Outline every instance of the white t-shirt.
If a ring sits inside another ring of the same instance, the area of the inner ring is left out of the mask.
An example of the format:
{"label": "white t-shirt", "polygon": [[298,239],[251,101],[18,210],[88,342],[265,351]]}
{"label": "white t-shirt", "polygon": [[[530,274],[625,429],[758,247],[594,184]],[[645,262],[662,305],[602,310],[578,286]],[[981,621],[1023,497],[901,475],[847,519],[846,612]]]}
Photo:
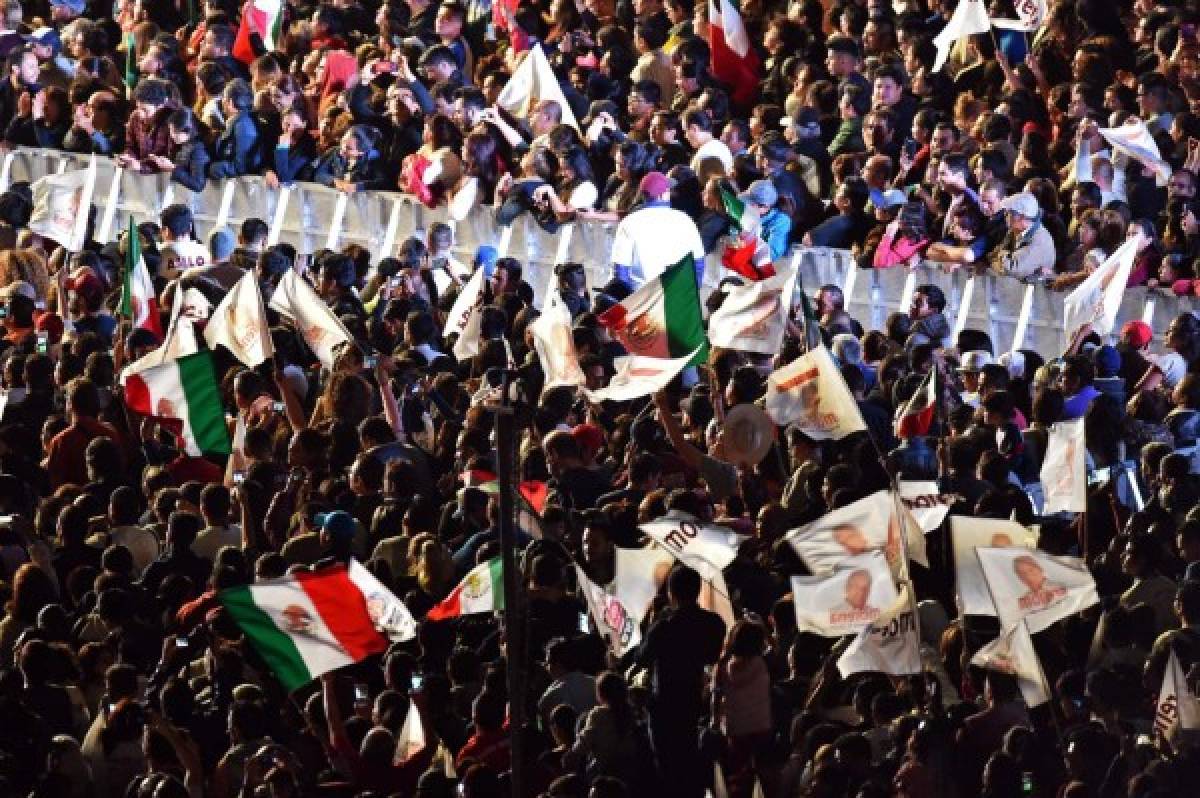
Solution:
{"label": "white t-shirt", "polygon": [[716,158],[720,160],[724,166],[726,174],[733,174],[734,158],[727,145],[719,139],[714,137],[699,148],[693,156],[690,165],[693,171],[700,172],[700,166],[705,159]]}
{"label": "white t-shirt", "polygon": [[184,271],[190,269],[199,269],[212,265],[213,260],[209,249],[199,242],[188,239],[180,239],[168,243],[163,246],[159,272],[161,276],[169,280],[175,279]]}
{"label": "white t-shirt", "polygon": [[705,257],[705,248],[696,225],[687,214],[665,205],[653,205],[633,212],[619,223],[614,236],[610,259],[612,263],[629,268],[629,278],[635,287],[658,276],[668,268],[678,263],[688,254],[692,254],[697,264],[703,264]]}

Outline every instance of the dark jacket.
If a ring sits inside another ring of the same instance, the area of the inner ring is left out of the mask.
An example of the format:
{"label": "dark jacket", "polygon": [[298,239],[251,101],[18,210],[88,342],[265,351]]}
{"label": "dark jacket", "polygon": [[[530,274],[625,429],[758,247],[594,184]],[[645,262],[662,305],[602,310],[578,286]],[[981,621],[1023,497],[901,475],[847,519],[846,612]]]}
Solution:
{"label": "dark jacket", "polygon": [[179,147],[172,157],[172,162],[176,165],[171,175],[172,181],[180,184],[194,192],[201,192],[205,188],[207,170],[211,159],[202,139],[196,138],[190,140]]}
{"label": "dark jacket", "polygon": [[63,148],[70,152],[103,155],[113,155],[121,151],[125,137],[125,129],[117,123],[112,130],[108,132],[97,130],[90,135],[77,127],[71,127],[64,137]]}
{"label": "dark jacket", "polygon": [[30,117],[14,117],[6,129],[5,139],[8,143],[18,146],[38,147],[56,149],[62,149],[65,136],[70,126],[65,120],[52,127],[48,127],[43,121],[38,121]]}
{"label": "dark jacket", "polygon": [[286,184],[298,181],[306,181],[312,178],[313,166],[317,156],[316,143],[308,133],[304,133],[297,142],[291,145],[275,147],[269,155],[267,168],[274,171],[280,182]]}
{"label": "dark jacket", "polygon": [[382,163],[374,152],[363,158],[358,159],[351,167],[340,151],[335,149],[322,156],[317,163],[313,177],[313,181],[326,186],[333,186],[335,180],[344,180],[354,183],[358,191],[367,190],[379,190],[387,188],[387,182]]}
{"label": "dark jacket", "polygon": [[209,177],[216,178],[233,177],[261,172],[263,163],[261,140],[257,126],[253,118],[248,112],[241,111],[228,120],[225,131],[216,142],[214,160],[209,166]]}

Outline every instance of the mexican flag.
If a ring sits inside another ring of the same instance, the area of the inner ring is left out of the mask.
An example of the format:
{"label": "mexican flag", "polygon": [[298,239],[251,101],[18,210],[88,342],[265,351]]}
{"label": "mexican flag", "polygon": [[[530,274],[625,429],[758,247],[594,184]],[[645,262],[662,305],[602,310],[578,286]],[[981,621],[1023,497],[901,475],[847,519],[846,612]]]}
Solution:
{"label": "mexican flag", "polygon": [[188,455],[231,454],[231,447],[218,385],[210,351],[202,351],[125,376],[124,393],[127,407],[143,415],[174,422],[176,434],[181,436]]}
{"label": "mexican flag", "polygon": [[385,651],[391,640],[406,640],[415,637],[415,624],[404,605],[362,565],[352,560],[348,567],[340,564],[316,572],[300,571],[288,576],[223,590],[216,597],[244,633],[247,641],[262,657],[288,692],[295,691],[320,675]]}
{"label": "mexican flag", "polygon": [[932,425],[936,411],[937,401],[936,368],[931,368],[923,383],[902,409],[896,423],[896,436],[905,439],[927,435]]}
{"label": "mexican flag", "polygon": [[760,218],[756,211],[735,195],[721,188],[720,194],[725,211],[737,232],[736,240],[727,244],[721,256],[722,266],[753,282],[776,276],[769,245],[759,236]]}
{"label": "mexican flag", "polygon": [[504,609],[504,594],[502,560],[498,556],[473,568],[449,596],[430,610],[426,618],[433,621],[445,620],[471,614],[490,612]]}
{"label": "mexican flag", "polygon": [[119,314],[130,319],[134,329],[141,328],[151,330],[161,341],[163,336],[157,299],[151,279],[141,253],[140,237],[134,220],[131,215],[126,240],[126,250],[123,286]]}
{"label": "mexican flag", "polygon": [[703,321],[693,257],[689,252],[681,261],[646,283],[624,300],[605,311],[597,318],[626,348],[630,355],[669,360],[691,355],[690,365],[702,363],[708,358],[708,343]]}
{"label": "mexican flag", "polygon": [[283,0],[251,0],[244,5],[239,27],[231,53],[234,57],[248,65],[252,63],[257,56],[251,41],[251,34],[258,34],[266,51],[273,51],[282,36],[283,12]]}
{"label": "mexican flag", "polygon": [[735,105],[746,106],[752,104],[758,91],[760,64],[759,57],[752,47],[740,13],[738,0],[709,0],[709,40],[712,53],[712,71],[714,76],[732,87],[731,97]]}

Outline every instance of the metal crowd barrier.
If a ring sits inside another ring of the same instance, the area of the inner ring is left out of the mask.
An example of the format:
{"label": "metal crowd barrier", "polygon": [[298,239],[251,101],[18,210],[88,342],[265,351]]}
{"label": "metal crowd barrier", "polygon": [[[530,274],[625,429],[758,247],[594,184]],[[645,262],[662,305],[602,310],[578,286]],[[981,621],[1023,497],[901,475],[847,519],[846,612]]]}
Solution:
{"label": "metal crowd barrier", "polygon": [[[564,225],[556,235],[547,234],[527,215],[520,216],[506,232],[500,228],[490,207],[478,206],[462,221],[451,220],[445,207],[428,209],[411,196],[396,192],[362,192],[352,195],[307,182],[271,190],[257,175],[209,182],[203,192],[191,192],[162,174],[144,175],[117,168],[113,160],[97,157],[97,181],[93,195],[97,239],[113,240],[131,216],[137,221],[156,220],[161,209],[171,203],[186,203],[195,214],[197,233],[204,242],[212,230],[224,226],[235,229],[247,218],[259,217],[270,225],[270,242],[288,242],[304,255],[323,248],[359,243],[379,258],[392,255],[407,236],[423,233],[433,222],[444,221],[455,227],[455,255],[467,263],[480,244],[493,244],[522,261],[538,305],[556,262],[570,259],[584,264],[590,286],[600,286],[609,279],[613,225],[589,222]],[[848,312],[866,328],[883,328],[890,312],[907,311],[915,286],[930,283],[940,286],[947,298],[946,315],[955,333],[966,327],[989,332],[997,353],[1026,347],[1050,358],[1061,354],[1067,342],[1062,323],[1065,293],[1048,291],[1043,285],[988,275],[974,277],[927,262],[915,269],[857,269],[850,251],[824,248],[798,248],[786,257],[796,257],[797,279],[810,294],[826,283],[843,287]],[[87,167],[89,156],[46,149],[16,148],[0,159],[0,192],[13,183]],[[1138,318],[1152,324],[1158,348],[1171,319],[1198,306],[1193,300],[1142,287],[1126,291],[1117,324]],[[706,296],[726,273],[716,255],[709,255],[702,290]]]}

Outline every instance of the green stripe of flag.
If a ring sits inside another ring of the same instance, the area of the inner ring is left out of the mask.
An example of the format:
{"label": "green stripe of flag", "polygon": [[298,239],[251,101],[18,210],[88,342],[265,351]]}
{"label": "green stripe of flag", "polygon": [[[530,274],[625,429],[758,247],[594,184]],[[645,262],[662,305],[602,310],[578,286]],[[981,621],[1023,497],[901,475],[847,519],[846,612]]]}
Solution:
{"label": "green stripe of flag", "polygon": [[744,230],[743,221],[745,210],[745,204],[741,199],[727,191],[724,187],[720,187],[719,191],[723,206],[727,214],[731,219],[735,228],[739,231]]}
{"label": "green stripe of flag", "polygon": [[177,362],[184,395],[188,403],[187,415],[194,439],[202,452],[214,454],[231,454],[231,447],[212,360],[211,352],[205,351],[179,358]]}
{"label": "green stripe of flag", "polygon": [[129,225],[126,240],[126,255],[124,265],[123,289],[118,314],[133,321],[132,290],[132,282],[134,270],[141,257],[140,237],[132,214],[129,219]]}
{"label": "green stripe of flag", "polygon": [[301,654],[290,636],[278,628],[269,616],[258,607],[248,586],[241,586],[221,591],[220,600],[247,637],[253,648],[258,651],[288,692],[292,692],[309,683],[314,677],[309,671]]}
{"label": "green stripe of flag", "polygon": [[503,561],[502,557],[496,557],[488,562],[489,574],[492,583],[493,609],[497,611],[503,610],[505,606],[505,597],[503,571]]}
{"label": "green stripe of flag", "polygon": [[708,341],[703,321],[693,256],[690,252],[680,263],[666,270],[660,278],[664,293],[664,321],[667,333],[670,358],[680,358],[700,348],[688,365],[704,364],[708,357]]}

